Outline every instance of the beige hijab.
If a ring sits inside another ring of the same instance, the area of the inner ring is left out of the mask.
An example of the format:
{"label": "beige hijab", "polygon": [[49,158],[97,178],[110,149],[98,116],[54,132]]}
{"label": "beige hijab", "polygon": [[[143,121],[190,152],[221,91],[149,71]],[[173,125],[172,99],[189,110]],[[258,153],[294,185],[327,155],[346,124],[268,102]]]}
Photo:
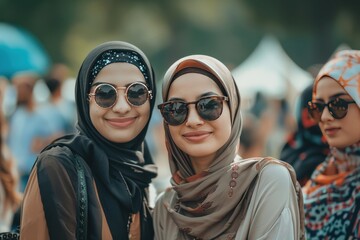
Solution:
{"label": "beige hijab", "polygon": [[[272,163],[282,164],[289,169],[294,185],[297,183],[294,171],[287,164],[271,158],[257,158],[242,160],[236,152],[241,130],[240,94],[231,73],[226,66],[216,59],[202,55],[192,55],[179,60],[172,65],[165,74],[162,93],[163,101],[167,100],[170,86],[176,73],[181,70],[188,67],[197,68],[208,71],[216,77],[225,95],[229,97],[229,105],[231,116],[232,131],[229,139],[217,152],[214,160],[209,169],[195,175],[189,156],[178,148],[174,143],[170,135],[168,125],[164,124],[170,167],[173,176],[171,180],[172,188],[168,190],[163,201],[163,206],[167,211],[158,211],[165,216],[156,216],[156,218],[166,218],[170,215],[173,221],[167,221],[162,228],[169,232],[178,232],[177,239],[189,239],[193,238],[206,239],[233,239],[245,215],[258,174],[265,165]],[[302,204],[301,188],[296,185],[300,200]],[[156,224],[154,228],[160,228]],[[161,228],[155,230],[161,232]]]}

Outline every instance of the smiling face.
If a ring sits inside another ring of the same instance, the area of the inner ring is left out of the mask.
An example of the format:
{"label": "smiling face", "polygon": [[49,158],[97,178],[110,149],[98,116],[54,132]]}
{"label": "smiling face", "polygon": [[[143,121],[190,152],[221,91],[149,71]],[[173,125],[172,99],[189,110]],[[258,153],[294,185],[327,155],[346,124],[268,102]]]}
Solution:
{"label": "smiling face", "polygon": [[[227,103],[224,100],[222,114],[218,119],[211,121],[207,121],[201,118],[196,110],[195,104],[189,104],[188,107],[189,110],[187,118],[184,123],[177,126],[173,126],[169,125],[170,134],[175,144],[183,151],[189,155],[194,166],[200,163],[208,166],[213,161],[216,151],[218,150],[226,143],[230,136],[231,132],[231,124],[230,111]],[[213,80],[204,75],[196,73],[187,73],[174,80],[170,87],[167,101],[178,100],[189,102],[195,101],[205,96],[214,95],[223,96],[221,90]]]}
{"label": "smiling face", "polygon": [[[346,147],[359,142],[360,140],[360,126],[359,122],[360,116],[360,110],[357,104],[353,103],[348,105],[348,109],[347,113],[345,117],[341,119],[335,119],[330,113],[327,106],[323,111],[319,125],[323,134],[326,138],[330,146],[342,149]],[[329,77],[323,77],[318,83],[316,87],[316,94],[315,98],[317,102],[327,103],[336,97],[349,101],[353,100],[341,86],[336,81]]]}
{"label": "smiling face", "polygon": [[[118,89],[118,97],[115,104],[109,108],[102,108],[97,105],[94,97],[90,97],[89,108],[90,118],[97,131],[103,136],[110,141],[118,143],[123,143],[128,142],[135,138],[142,130],[149,120],[150,112],[150,103],[148,99],[143,105],[135,107],[131,106],[127,101],[125,95],[125,89]],[[120,63],[113,63],[106,66],[100,71],[93,82],[93,84],[108,83],[118,87],[125,87],[134,82],[141,82],[145,83],[144,77],[137,67],[128,63],[118,62]],[[90,91],[92,93],[95,87],[92,87]]]}

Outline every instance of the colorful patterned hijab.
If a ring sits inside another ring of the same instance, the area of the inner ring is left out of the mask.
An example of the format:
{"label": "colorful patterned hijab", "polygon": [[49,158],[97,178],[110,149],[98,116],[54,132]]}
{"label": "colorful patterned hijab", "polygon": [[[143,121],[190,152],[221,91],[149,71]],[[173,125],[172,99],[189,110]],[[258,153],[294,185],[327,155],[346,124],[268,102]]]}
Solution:
{"label": "colorful patterned hijab", "polygon": [[[357,143],[342,150],[332,147],[330,153],[325,161],[317,167],[310,180],[304,188],[305,198],[304,204],[305,210],[305,220],[307,235],[308,239],[323,239],[326,237],[333,239],[360,239],[360,142]],[[316,95],[316,87],[319,81],[325,76],[330,77],[337,81],[354,100],[360,109],[360,51],[354,50],[346,50],[338,53],[327,63],[323,67],[316,78],[313,91],[313,99]],[[355,126],[359,127],[359,119],[355,119]],[[335,173],[329,174],[330,170]]]}
{"label": "colorful patterned hijab", "polygon": [[[216,59],[205,55],[192,55],[181,59],[174,63],[165,74],[162,91],[163,101],[167,101],[170,86],[178,72],[186,68],[206,71],[215,76],[214,80],[222,90],[224,95],[229,97],[228,105],[230,110],[232,130],[228,141],[216,153],[214,160],[207,170],[196,174],[192,167],[189,155],[177,147],[170,134],[168,125],[164,124],[167,148],[169,155],[170,170],[173,176],[171,180],[172,190],[167,191],[167,197],[159,207],[165,207],[166,211],[159,211],[166,215],[158,215],[153,217],[164,219],[170,216],[174,222],[166,222],[166,226],[155,225],[156,232],[162,232],[164,227],[166,232],[177,233],[177,240],[184,239],[233,239],[246,213],[258,174],[268,164],[282,164],[289,169],[294,185],[297,183],[293,170],[286,164],[277,160],[265,158],[241,159],[236,153],[241,130],[242,122],[240,108],[240,94],[231,73],[225,65]],[[298,228],[296,232],[303,232]]]}
{"label": "colorful patterned hijab", "polygon": [[346,91],[354,100],[360,108],[360,50],[344,50],[339,52],[327,63],[323,67],[320,71],[316,78],[315,83],[313,89],[313,99],[316,94],[316,86],[320,79],[326,76],[330,77],[337,81]]}

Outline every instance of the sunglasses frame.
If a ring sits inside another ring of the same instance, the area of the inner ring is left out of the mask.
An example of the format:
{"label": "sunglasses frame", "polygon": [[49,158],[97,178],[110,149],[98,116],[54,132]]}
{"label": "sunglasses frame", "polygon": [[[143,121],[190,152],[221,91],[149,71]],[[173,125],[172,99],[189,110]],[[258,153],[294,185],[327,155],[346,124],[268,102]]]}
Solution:
{"label": "sunglasses frame", "polygon": [[146,101],[143,104],[139,105],[135,105],[130,102],[128,98],[128,92],[129,88],[137,84],[144,86],[148,94],[147,99],[151,100],[153,97],[152,92],[145,83],[141,82],[134,82],[128,85],[129,86],[119,87],[115,86],[109,83],[94,83],[90,88],[95,87],[93,91],[88,94],[88,98],[94,97],[96,96],[96,92],[99,87],[106,85],[106,86],[110,86],[115,90],[116,94],[116,98],[114,102],[111,106],[107,107],[100,106],[96,100],[96,97],[95,99],[95,103],[100,107],[104,109],[112,108],[116,103],[118,99],[118,90],[125,90],[125,98],[127,102],[130,106],[137,107],[138,107],[144,104]]}
{"label": "sunglasses frame", "polygon": [[[345,117],[346,117],[348,110],[349,104],[356,103],[354,100],[346,100],[338,97],[336,98],[331,100],[326,103],[309,101],[307,105],[308,111],[311,118],[317,123],[321,121],[321,117],[325,108],[327,107],[329,112],[333,118],[337,119],[341,119]],[[339,103],[339,101],[343,103],[346,109],[344,110],[345,112],[343,116],[338,116],[333,109],[331,105],[332,104],[336,103],[338,101]],[[319,116],[318,118],[314,117],[315,116],[311,113],[316,110],[314,109],[318,109]],[[317,107],[317,104],[321,106],[321,112],[319,107]]]}
{"label": "sunglasses frame", "polygon": [[[211,98],[215,98],[218,100],[220,99],[222,104],[222,108],[223,108],[223,104],[222,102],[225,101],[229,101],[229,97],[225,96],[213,95],[209,95],[211,96],[206,96],[202,97],[195,101],[188,102],[176,100],[174,101],[169,101],[159,104],[157,107],[160,111],[163,117],[164,121],[168,124],[172,126],[178,126],[184,123],[188,117],[189,112],[188,105],[193,104],[197,105],[201,100]],[[176,124],[172,124],[167,121],[166,120],[163,114],[163,110],[165,106],[173,103],[184,103],[186,107],[187,110],[186,115],[184,119],[181,123]],[[196,110],[198,115],[203,119],[206,121],[213,121],[217,119],[221,116],[222,112],[223,109],[221,111],[220,115],[215,119],[211,120],[204,119],[199,112],[197,107],[195,107]]]}

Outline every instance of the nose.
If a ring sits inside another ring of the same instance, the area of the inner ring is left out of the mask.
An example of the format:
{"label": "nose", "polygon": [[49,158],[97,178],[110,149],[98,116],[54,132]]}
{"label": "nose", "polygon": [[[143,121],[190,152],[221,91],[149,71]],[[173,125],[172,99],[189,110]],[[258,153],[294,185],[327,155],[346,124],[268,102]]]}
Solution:
{"label": "nose", "polygon": [[116,102],[112,108],[113,111],[116,112],[124,114],[125,113],[129,112],[131,109],[131,107],[127,101],[124,91],[120,91],[119,90],[118,95]]}
{"label": "nose", "polygon": [[331,121],[335,119],[334,118],[331,114],[329,110],[328,106],[325,106],[321,115],[321,121],[323,122],[327,121]]}
{"label": "nose", "polygon": [[204,121],[199,115],[194,104],[190,104],[189,106],[188,104],[188,114],[186,122],[186,126],[191,127],[195,127],[204,124]]}

